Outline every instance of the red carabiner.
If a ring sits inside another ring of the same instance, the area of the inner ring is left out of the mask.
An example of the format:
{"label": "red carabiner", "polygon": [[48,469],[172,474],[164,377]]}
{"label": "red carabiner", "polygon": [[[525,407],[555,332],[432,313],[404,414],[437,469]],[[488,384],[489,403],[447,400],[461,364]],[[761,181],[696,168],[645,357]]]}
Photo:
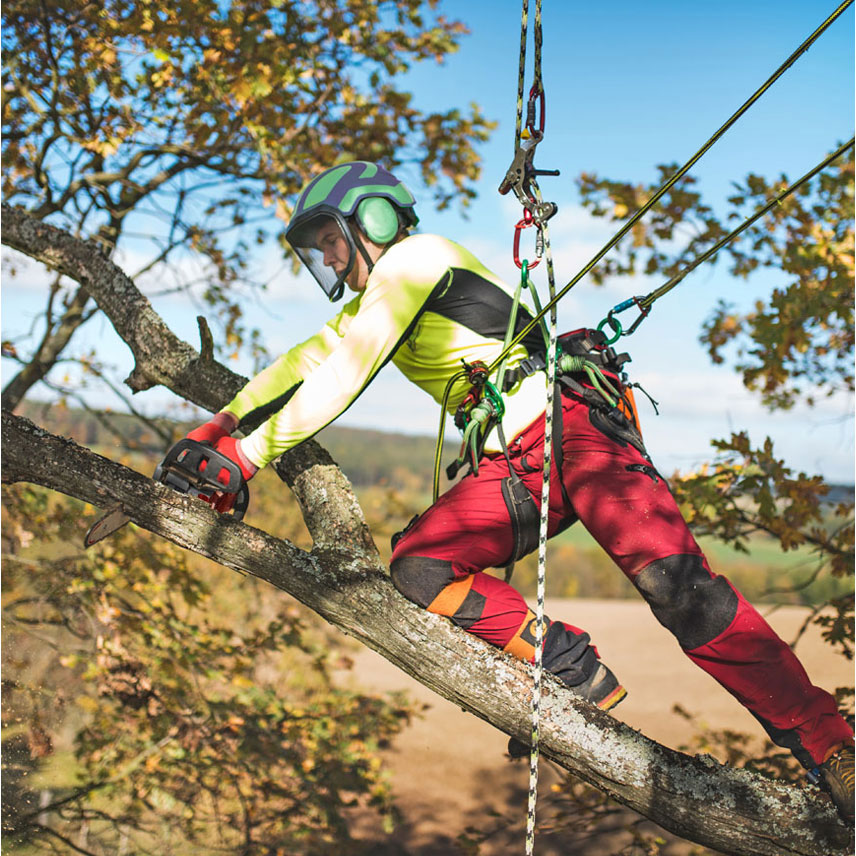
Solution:
{"label": "red carabiner", "polygon": [[[533,217],[531,213],[528,209],[524,209],[524,217],[516,224],[513,245],[513,257],[515,265],[522,270],[522,264],[519,257],[519,253],[520,235],[522,230],[531,226],[535,225]],[[528,262],[528,270],[532,270],[540,263],[540,259],[536,258],[533,262]]]}

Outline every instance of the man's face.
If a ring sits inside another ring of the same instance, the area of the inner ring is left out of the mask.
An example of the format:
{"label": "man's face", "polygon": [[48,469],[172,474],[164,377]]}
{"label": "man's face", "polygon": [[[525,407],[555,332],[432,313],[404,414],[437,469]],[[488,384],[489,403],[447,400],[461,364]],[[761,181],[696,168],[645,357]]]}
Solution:
{"label": "man's face", "polygon": [[[350,257],[350,245],[337,221],[326,217],[317,230],[315,240],[317,250],[322,253],[322,260],[324,265],[332,268],[338,277],[346,270]],[[353,265],[345,281],[350,290],[357,292],[364,290],[367,284],[369,273],[369,267],[362,252],[356,252]],[[361,233],[359,240],[374,264],[385,251],[385,246],[374,242]]]}
{"label": "man's face", "polygon": [[323,264],[332,268],[339,277],[346,268],[350,257],[348,244],[338,223],[332,219],[325,219],[316,234],[316,246],[323,255]]}

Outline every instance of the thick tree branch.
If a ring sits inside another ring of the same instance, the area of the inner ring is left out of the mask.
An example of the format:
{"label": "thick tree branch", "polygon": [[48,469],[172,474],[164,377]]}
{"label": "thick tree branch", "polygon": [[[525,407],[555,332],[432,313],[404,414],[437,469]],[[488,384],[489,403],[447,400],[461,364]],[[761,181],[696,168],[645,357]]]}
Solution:
{"label": "thick tree branch", "polygon": [[[339,470],[320,459],[299,471],[284,467],[290,477],[314,484],[316,492],[303,494],[310,511],[325,520],[312,526],[322,536],[309,554],[250,526],[217,515],[204,504],[155,483],[148,478],[42,430],[22,418],[2,412],[3,481],[31,481],[102,507],[119,502],[137,524],[226,566],[256,576],[289,593],[337,627],[367,644],[420,682],[507,733],[525,740],[529,730],[530,667],[405,600],[397,593],[384,572],[360,515],[338,491]],[[821,856],[848,852],[848,834],[824,796],[719,764],[707,756],[693,758],[658,745],[573,695],[550,677],[545,681],[541,729],[544,755],[674,833],[725,853]]]}
{"label": "thick tree branch", "polygon": [[182,397],[210,410],[215,410],[239,390],[245,380],[212,361],[200,359],[199,354],[170,331],[135,285],[115,264],[98,252],[97,247],[30,216],[23,209],[3,204],[2,209],[3,227],[2,242],[47,265],[81,284],[104,312],[134,355],[136,366],[126,382],[133,391],[140,391],[162,383]]}

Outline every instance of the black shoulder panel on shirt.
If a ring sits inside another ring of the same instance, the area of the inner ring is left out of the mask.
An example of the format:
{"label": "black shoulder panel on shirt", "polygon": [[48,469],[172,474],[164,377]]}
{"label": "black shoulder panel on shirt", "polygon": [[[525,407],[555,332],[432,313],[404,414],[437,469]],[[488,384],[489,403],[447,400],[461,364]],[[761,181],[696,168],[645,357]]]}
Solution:
{"label": "black shoulder panel on shirt", "polygon": [[[469,270],[451,267],[451,282],[441,295],[430,300],[424,309],[452,320],[485,337],[504,341],[513,303],[512,297],[492,282]],[[544,340],[539,328],[535,326],[522,342],[530,355],[544,351]],[[518,312],[515,335],[532,321],[532,315],[521,305]]]}

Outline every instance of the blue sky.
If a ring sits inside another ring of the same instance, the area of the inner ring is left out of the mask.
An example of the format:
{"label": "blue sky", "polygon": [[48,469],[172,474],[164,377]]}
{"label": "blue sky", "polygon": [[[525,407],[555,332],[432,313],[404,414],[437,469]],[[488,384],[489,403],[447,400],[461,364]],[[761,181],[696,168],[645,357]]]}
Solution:
{"label": "blue sky", "polygon": [[[762,0],[723,0],[715,4],[652,2],[575,3],[544,0],[543,75],[547,101],[546,136],[537,151],[537,166],[561,169],[561,177],[540,180],[545,197],[560,204],[551,228],[559,285],[566,283],[610,236],[612,227],[589,217],[580,207],[573,180],[582,171],[638,182],[653,180],[657,163],[684,162],[833,10],[835,4]],[[791,465],[844,482],[853,478],[852,398],[840,395],[812,411],[801,408],[783,414],[767,415],[729,367],[712,367],[697,340],[701,322],[719,297],[746,306],[778,282],[772,275],[748,283],[731,279],[720,267],[702,267],[658,304],[650,318],[622,346],[633,354],[632,373],[661,404],[659,418],[642,404],[645,433],[653,458],[665,472],[688,469],[710,458],[709,439],[746,426],[757,443],[768,433]],[[443,234],[472,248],[493,270],[511,280],[517,275],[510,256],[513,228],[520,215],[519,204],[495,191],[512,157],[521,4],[472,0],[442,4],[444,14],[462,19],[472,31],[445,65],[424,64],[411,70],[408,82],[419,109],[443,109],[476,101],[499,126],[483,150],[484,168],[478,198],[463,218],[457,211],[435,212],[427,205],[419,206],[422,230]],[[852,6],[693,170],[708,201],[720,205],[734,182],[752,171],[768,176],[800,176],[853,133],[853,11]],[[249,300],[247,314],[260,325],[274,354],[312,334],[332,312],[320,289],[290,276],[271,250],[258,259],[273,277],[264,301]],[[342,424],[433,434],[438,416],[436,405],[388,366],[368,391],[341,419]],[[595,287],[585,279],[562,301],[560,327],[595,325],[612,305],[630,294],[644,294],[662,282],[642,278]],[[4,330],[26,329],[44,301],[43,278],[33,271],[3,289]],[[183,337],[196,343],[195,310],[185,301],[171,297],[154,305]],[[160,391],[138,395],[138,406],[157,412],[169,401]],[[86,332],[91,344],[111,341],[109,323],[98,322]],[[120,343],[110,347],[115,362],[130,372],[128,350]],[[411,169],[401,173],[418,197],[425,194]],[[533,278],[544,293],[540,269]]]}

